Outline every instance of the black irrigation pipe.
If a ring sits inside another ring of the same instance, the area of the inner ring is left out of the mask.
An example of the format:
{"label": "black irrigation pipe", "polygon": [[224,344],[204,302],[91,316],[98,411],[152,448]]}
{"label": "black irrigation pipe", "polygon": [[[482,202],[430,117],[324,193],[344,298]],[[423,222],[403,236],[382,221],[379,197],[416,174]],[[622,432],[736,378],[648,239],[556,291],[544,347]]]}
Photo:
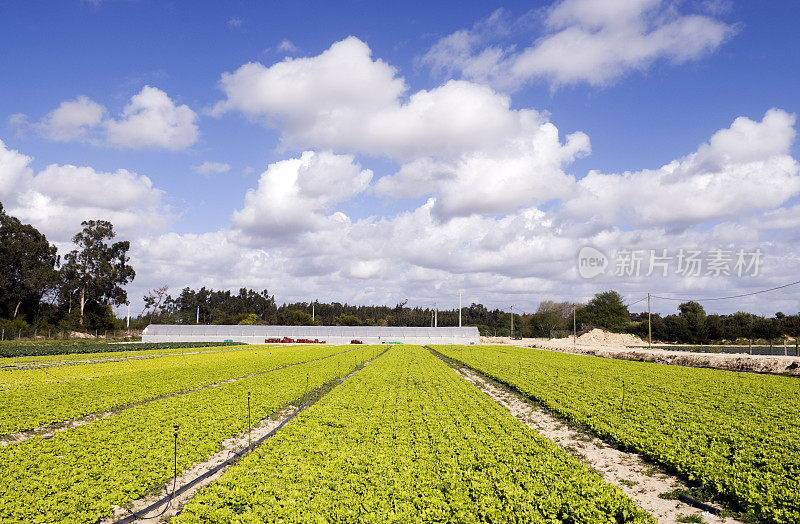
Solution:
{"label": "black irrigation pipe", "polygon": [[[185,484],[170,494],[165,496],[141,510],[114,522],[114,524],[128,524],[140,519],[148,519],[143,515],[152,511],[165,504],[169,504],[175,498],[194,486],[229,466],[235,461],[252,451],[273,435],[308,406],[312,401],[309,398],[277,426],[252,444],[235,453],[235,454],[213,468]],[[362,363],[361,367],[346,377],[340,380],[340,384],[352,376],[366,365]],[[371,362],[385,353],[389,349],[387,348],[366,363]]]}
{"label": "black irrigation pipe", "polygon": [[678,494],[678,500],[708,512],[712,514],[717,515],[721,513],[721,510],[715,507],[695,499],[694,498],[684,494]]}
{"label": "black irrigation pipe", "polygon": [[163,497],[140,511],[115,522],[114,524],[126,524],[134,522],[138,519],[145,519],[144,514],[151,512],[164,504],[169,503],[176,497],[207,478],[217,473],[228,466],[233,462],[251,451],[260,445],[299,414],[307,406],[310,401],[306,401],[278,425],[265,435],[258,439],[253,445],[242,449],[218,465],[180,487],[171,494]]}

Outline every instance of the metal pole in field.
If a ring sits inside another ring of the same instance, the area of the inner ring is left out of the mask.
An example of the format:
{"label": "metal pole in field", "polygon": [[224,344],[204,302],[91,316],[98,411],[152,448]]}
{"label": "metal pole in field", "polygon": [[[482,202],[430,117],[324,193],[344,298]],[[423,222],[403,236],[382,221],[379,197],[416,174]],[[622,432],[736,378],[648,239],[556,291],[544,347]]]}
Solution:
{"label": "metal pole in field", "polygon": [[438,327],[438,303],[435,303],[434,306],[435,315],[434,316],[434,327]]}
{"label": "metal pole in field", "polygon": [[247,396],[248,402],[248,447],[249,449],[252,445],[251,436],[251,407],[250,402],[251,394],[252,393],[248,392],[248,398]]}
{"label": "metal pole in field", "polygon": [[650,292],[647,295],[647,349],[653,349],[653,327],[650,323]]}
{"label": "metal pole in field", "polygon": [[459,290],[459,313],[458,317],[459,323],[459,327],[462,327],[462,290]]}

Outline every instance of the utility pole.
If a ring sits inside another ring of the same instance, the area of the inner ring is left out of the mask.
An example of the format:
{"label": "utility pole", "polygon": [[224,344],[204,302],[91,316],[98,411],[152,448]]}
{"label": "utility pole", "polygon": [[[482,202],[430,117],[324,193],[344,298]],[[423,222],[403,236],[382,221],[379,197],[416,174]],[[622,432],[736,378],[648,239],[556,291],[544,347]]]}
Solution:
{"label": "utility pole", "polygon": [[199,324],[199,312],[200,314],[199,304],[197,307],[196,322],[196,324]]}
{"label": "utility pole", "polygon": [[513,340],[514,330],[514,317],[513,310],[514,304],[512,304],[510,310],[511,308],[511,337]]}
{"label": "utility pole", "polygon": [[435,303],[434,306],[435,306],[434,309],[435,313],[434,314],[434,327],[438,327],[438,303]]}
{"label": "utility pole", "polygon": [[459,290],[459,312],[458,317],[459,325],[458,323],[459,328],[462,327],[462,290]]}
{"label": "utility pole", "polygon": [[576,308],[574,304],[573,306],[573,344],[577,344],[576,339]]}
{"label": "utility pole", "polygon": [[652,346],[652,341],[651,318],[651,307],[650,294],[649,291],[647,295],[648,307],[648,349],[652,349],[651,344]]}
{"label": "utility pole", "polygon": [[129,335],[130,329],[130,302],[127,302],[127,316],[126,329]]}

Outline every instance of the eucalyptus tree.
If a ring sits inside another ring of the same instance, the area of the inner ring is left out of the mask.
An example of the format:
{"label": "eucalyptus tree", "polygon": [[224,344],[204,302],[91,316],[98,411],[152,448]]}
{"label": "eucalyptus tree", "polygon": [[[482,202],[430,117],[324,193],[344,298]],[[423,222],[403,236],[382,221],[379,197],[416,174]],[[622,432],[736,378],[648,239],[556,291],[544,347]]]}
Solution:
{"label": "eucalyptus tree", "polygon": [[76,295],[80,310],[79,324],[84,325],[84,313],[87,304],[104,305],[120,305],[127,302],[127,294],[123,286],[134,280],[135,272],[129,264],[129,255],[130,243],[126,241],[110,242],[116,237],[111,222],[102,220],[82,221],[83,230],[72,238],[76,248],[65,256],[65,262],[61,271],[65,294],[71,299]]}

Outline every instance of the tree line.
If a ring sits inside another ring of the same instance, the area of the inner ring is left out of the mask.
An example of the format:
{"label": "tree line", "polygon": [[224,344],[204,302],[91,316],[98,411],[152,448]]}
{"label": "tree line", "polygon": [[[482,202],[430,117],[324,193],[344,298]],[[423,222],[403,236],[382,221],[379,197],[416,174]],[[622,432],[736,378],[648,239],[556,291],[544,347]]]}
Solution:
{"label": "tree line", "polygon": [[[145,298],[145,309],[136,322],[143,327],[150,323],[187,324],[339,325],[356,326],[432,326],[434,321],[441,327],[458,325],[458,309],[435,310],[429,307],[409,307],[405,301],[394,306],[350,305],[337,302],[301,302],[278,304],[268,290],[256,291],[242,287],[237,293],[202,288],[196,291],[185,287],[174,299],[165,287],[150,292]],[[705,343],[751,339],[771,340],[785,336],[800,337],[800,315],[785,315],[781,312],[770,318],[739,312],[729,315],[706,314],[700,303],[690,301],[678,305],[676,314],[663,316],[653,313],[651,320],[653,339],[662,342]],[[596,327],[612,331],[631,333],[647,339],[647,313],[631,313],[620,294],[613,290],[598,293],[586,303],[542,301],[534,314],[513,314],[514,337],[556,337],[570,335],[575,327],[579,334]],[[473,303],[461,310],[462,325],[478,327],[483,336],[511,336],[512,313],[499,309],[489,309],[481,304]]]}
{"label": "tree line", "polygon": [[71,239],[76,247],[62,258],[58,255],[56,246],[50,243],[44,235],[35,228],[6,213],[0,202],[0,329],[9,336],[21,333],[74,330],[88,331],[95,330],[103,331],[120,328],[120,320],[115,317],[113,307],[126,303],[128,299],[124,286],[134,280],[135,272],[129,263],[128,251],[131,244],[127,241],[114,241],[116,235],[110,222],[101,220],[83,221],[81,230]]}
{"label": "tree line", "polygon": [[[60,259],[56,248],[35,228],[6,213],[0,203],[0,329],[9,334],[67,330],[98,331],[121,329],[126,321],[115,316],[113,307],[127,304],[128,298],[124,286],[135,279],[135,272],[128,262],[129,241],[115,241],[116,235],[111,222],[100,220],[83,221],[81,230],[72,238],[75,248]],[[435,310],[430,307],[410,306],[404,301],[393,306],[357,305],[335,302],[299,302],[278,304],[268,290],[257,291],[242,287],[238,291],[184,288],[174,298],[166,286],[149,291],[143,298],[144,309],[132,319],[131,327],[140,329],[151,323],[186,324],[224,324],[432,326],[435,318],[438,326],[458,326],[458,309]],[[620,294],[612,290],[598,293],[586,303],[542,301],[534,313],[515,313],[474,303],[461,310],[462,325],[478,327],[482,335],[511,336],[521,337],[543,337],[566,336],[575,328],[581,333],[595,327],[647,337],[647,313],[630,313]],[[726,315],[708,314],[698,302],[688,301],[678,305],[675,315],[651,315],[652,339],[665,342],[700,343],[754,339],[772,340],[784,336],[800,337],[800,314],[786,315],[780,312],[769,318],[742,312]]]}

